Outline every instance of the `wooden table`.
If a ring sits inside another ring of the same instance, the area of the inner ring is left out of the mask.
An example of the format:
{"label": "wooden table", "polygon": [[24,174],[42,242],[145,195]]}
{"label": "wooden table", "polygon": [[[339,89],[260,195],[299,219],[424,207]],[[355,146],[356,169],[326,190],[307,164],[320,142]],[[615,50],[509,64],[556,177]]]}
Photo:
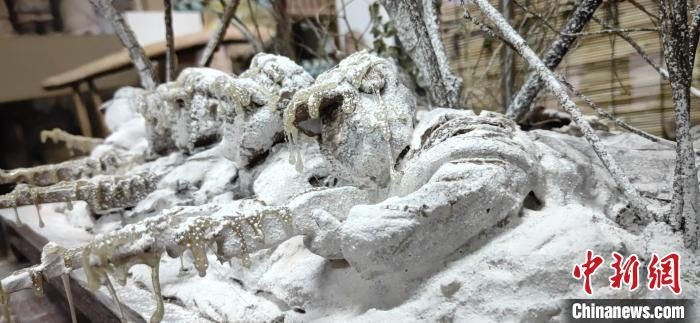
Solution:
{"label": "wooden table", "polygon": [[[75,109],[74,113],[81,130],[82,136],[93,137],[93,131],[86,105],[82,100],[81,87],[85,85],[92,104],[91,108],[97,122],[96,129],[98,135],[103,136],[107,135],[108,131],[102,115],[99,109],[102,104],[102,100],[95,85],[94,79],[133,68],[126,48],[119,51],[87,63],[65,72],[49,77],[42,81],[41,86],[46,90],[54,90],[66,88],[71,88]],[[211,35],[207,32],[201,32],[183,36],[175,37],[174,41],[176,54],[180,57],[197,52],[205,46]],[[167,51],[165,41],[144,46],[144,50],[147,56],[154,61],[163,60]],[[247,39],[237,29],[229,28],[221,44],[247,43]],[[270,30],[263,28],[260,33],[264,41],[269,40],[271,36]]]}

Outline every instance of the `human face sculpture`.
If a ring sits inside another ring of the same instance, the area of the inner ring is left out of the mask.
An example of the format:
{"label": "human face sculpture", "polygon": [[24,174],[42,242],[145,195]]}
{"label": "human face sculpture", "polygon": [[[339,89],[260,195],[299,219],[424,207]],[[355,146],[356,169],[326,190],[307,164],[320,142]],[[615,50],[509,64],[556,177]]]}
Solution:
{"label": "human face sculpture", "polygon": [[341,173],[359,185],[373,185],[384,188],[390,183],[396,161],[409,145],[414,123],[415,98],[410,90],[398,78],[398,67],[388,60],[364,51],[351,55],[334,68],[320,75],[313,85],[298,92],[293,98],[285,114],[285,128],[293,145],[300,142],[299,132],[316,138],[324,155]]}

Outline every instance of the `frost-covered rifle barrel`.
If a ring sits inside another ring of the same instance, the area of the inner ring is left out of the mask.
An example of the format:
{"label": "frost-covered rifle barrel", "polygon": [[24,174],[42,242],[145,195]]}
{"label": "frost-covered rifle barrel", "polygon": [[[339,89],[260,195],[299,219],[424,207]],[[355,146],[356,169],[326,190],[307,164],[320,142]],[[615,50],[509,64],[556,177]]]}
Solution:
{"label": "frost-covered rifle barrel", "polygon": [[121,163],[120,158],[112,154],[107,154],[98,159],[89,157],[78,159],[65,161],[60,163],[43,165],[26,168],[20,168],[9,170],[4,170],[0,169],[0,184],[6,184],[23,183],[35,186],[46,186],[56,184],[63,181],[71,181],[88,178],[101,174],[107,174],[120,167]]}
{"label": "frost-covered rifle barrel", "polygon": [[51,130],[42,130],[40,134],[41,143],[46,143],[49,139],[54,143],[63,143],[68,150],[72,153],[77,150],[83,153],[88,153],[94,149],[98,145],[104,142],[104,139],[81,136],[71,134],[59,128],[55,128]]}
{"label": "frost-covered rifle barrel", "polygon": [[159,259],[164,251],[173,257],[182,256],[187,250],[191,251],[194,264],[201,276],[205,275],[208,268],[208,261],[206,254],[214,245],[218,259],[222,261],[239,256],[245,263],[249,261],[248,253],[278,245],[298,233],[293,229],[291,215],[285,208],[271,207],[250,203],[246,201],[233,208],[221,209],[212,205],[178,207],[163,211],[159,215],[135,224],[128,225],[119,230],[99,236],[85,247],[71,250],[66,250],[53,244],[45,246],[42,255],[42,263],[15,273],[2,279],[1,283],[5,293],[10,293],[33,286],[31,271],[41,272],[43,279],[47,280],[58,276],[68,271],[83,267],[91,287],[96,287],[101,281],[100,275],[109,272],[113,274],[119,283],[125,283],[129,268],[136,264],[146,264],[152,267],[154,259]]}
{"label": "frost-covered rifle barrel", "polygon": [[110,210],[124,208],[133,206],[155,189],[156,182],[154,176],[147,174],[124,177],[120,176],[105,176],[89,180],[82,180],[65,182],[45,187],[33,187],[23,184],[17,185],[12,192],[0,197],[0,208],[12,208],[22,206],[48,203],[84,201],[88,204],[91,210],[98,213]]}

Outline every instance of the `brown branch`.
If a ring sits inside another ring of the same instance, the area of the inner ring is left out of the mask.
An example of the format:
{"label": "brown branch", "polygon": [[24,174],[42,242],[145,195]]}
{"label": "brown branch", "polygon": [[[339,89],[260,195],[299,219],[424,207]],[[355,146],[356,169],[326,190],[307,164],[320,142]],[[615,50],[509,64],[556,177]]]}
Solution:
{"label": "brown branch", "polygon": [[255,53],[259,53],[263,51],[263,47],[262,43],[258,41],[252,33],[247,27],[239,18],[234,15],[231,22],[234,27],[239,30],[252,46]]}
{"label": "brown branch", "polygon": [[657,32],[661,29],[655,28],[619,28],[617,29],[607,29],[596,31],[585,32],[573,33],[559,33],[560,35],[575,36],[594,36],[604,34],[616,34],[622,32],[626,33],[633,32]]}
{"label": "brown branch", "polygon": [[353,42],[354,46],[354,49],[357,50],[359,49],[359,42],[357,38],[355,36],[352,29],[348,19],[347,16],[347,12],[345,0],[340,0],[342,8],[343,14],[342,18],[348,30],[348,33]]}
{"label": "brown branch", "polygon": [[658,21],[661,19],[656,15],[655,15],[644,7],[644,6],[638,3],[637,1],[633,0],[629,0],[630,3],[638,9],[643,12],[649,16],[652,23],[656,26],[658,26]]}
{"label": "brown branch", "polygon": [[199,62],[199,66],[205,67],[209,66],[214,54],[219,46],[225,35],[229,25],[236,11],[239,1],[237,0],[232,0],[225,6],[223,14],[219,23],[208,42],[203,52]]}
{"label": "brown branch", "polygon": [[293,60],[296,60],[296,55],[293,44],[292,33],[292,26],[290,18],[287,14],[287,0],[272,0],[272,12],[276,22],[275,48],[278,54],[288,57]]}
{"label": "brown branch", "polygon": [[261,44],[264,44],[264,41],[262,37],[256,15],[253,9],[253,6],[251,0],[247,0],[247,3],[250,13],[251,20],[254,26],[256,33],[258,39]]}
{"label": "brown branch", "polygon": [[[602,2],[602,0],[583,0],[575,10],[567,22],[558,38],[553,42],[545,55],[543,62],[547,68],[554,70],[563,59],[578,37],[567,34],[579,33],[588,22]],[[543,83],[537,72],[532,72],[528,76],[507,110],[507,116],[517,121],[527,112],[543,86]]]}

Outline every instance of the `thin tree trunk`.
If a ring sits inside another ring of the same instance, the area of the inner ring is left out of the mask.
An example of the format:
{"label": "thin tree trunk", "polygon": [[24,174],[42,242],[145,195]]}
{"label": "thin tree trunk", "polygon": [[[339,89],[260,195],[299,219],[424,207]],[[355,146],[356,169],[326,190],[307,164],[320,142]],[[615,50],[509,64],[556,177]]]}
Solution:
{"label": "thin tree trunk", "polygon": [[110,0],[89,0],[92,5],[108,20],[110,21],[116,34],[127,51],[133,64],[136,68],[142,85],[145,89],[151,90],[155,89],[157,83],[152,64],[145,52],[138,42],[132,30],[113,6]]}
{"label": "thin tree trunk", "polygon": [[509,43],[515,51],[519,53],[528,63],[572,118],[580,128],[584,136],[609,172],[621,191],[628,199],[632,207],[644,222],[654,220],[647,207],[648,203],[640,195],[617,163],[608,153],[590,125],[583,117],[582,113],[568,95],[565,88],[560,84],[555,75],[539,58],[520,35],[515,31],[495,8],[486,0],[472,0],[481,11],[485,17],[491,21],[503,39]]}
{"label": "thin tree trunk", "polygon": [[275,48],[277,49],[277,53],[281,55],[286,56],[293,60],[296,60],[296,54],[292,42],[292,28],[290,20],[286,12],[286,0],[272,0],[273,12],[276,22],[276,32],[275,39],[276,37]]}
{"label": "thin tree trunk", "polygon": [[166,81],[168,82],[172,81],[175,76],[176,64],[177,57],[175,52],[174,43],[174,35],[172,21],[172,4],[171,0],[164,0],[164,16],[166,36],[166,77]]}
{"label": "thin tree trunk", "polygon": [[[507,46],[501,53],[501,80],[502,102],[502,106],[500,111],[505,111],[512,101],[513,95],[513,55],[513,51]],[[512,13],[511,0],[500,0],[501,11],[505,20],[510,22]]]}
{"label": "thin tree trunk", "polygon": [[401,44],[418,68],[428,84],[427,91],[432,102],[439,106],[456,108],[460,106],[459,97],[463,81],[452,73],[440,36],[438,16],[436,9],[436,3],[431,0],[416,1],[410,0],[381,0],[382,4],[395,24]]}
{"label": "thin tree trunk", "polygon": [[228,27],[236,11],[239,1],[237,0],[231,0],[226,5],[219,24],[209,40],[200,58],[199,65],[205,67],[209,66],[214,54],[219,46],[225,35]]}
{"label": "thin tree trunk", "polygon": [[[602,2],[602,0],[583,0],[575,10],[558,37],[552,44],[546,54],[543,60],[546,67],[553,70],[557,67],[573,44],[577,38],[575,34],[580,32],[592,17],[595,12]],[[533,71],[528,76],[507,110],[507,116],[517,121],[523,117],[542,88],[543,84],[537,72]]]}
{"label": "thin tree trunk", "polygon": [[661,17],[662,37],[664,56],[668,70],[674,104],[676,127],[676,164],[674,176],[672,206],[670,219],[672,224],[677,228],[683,229],[685,246],[697,249],[700,231],[698,215],[699,192],[693,145],[690,135],[690,85],[692,77],[692,71],[688,25],[687,16],[687,3],[683,1],[677,1],[661,0],[659,9]]}

